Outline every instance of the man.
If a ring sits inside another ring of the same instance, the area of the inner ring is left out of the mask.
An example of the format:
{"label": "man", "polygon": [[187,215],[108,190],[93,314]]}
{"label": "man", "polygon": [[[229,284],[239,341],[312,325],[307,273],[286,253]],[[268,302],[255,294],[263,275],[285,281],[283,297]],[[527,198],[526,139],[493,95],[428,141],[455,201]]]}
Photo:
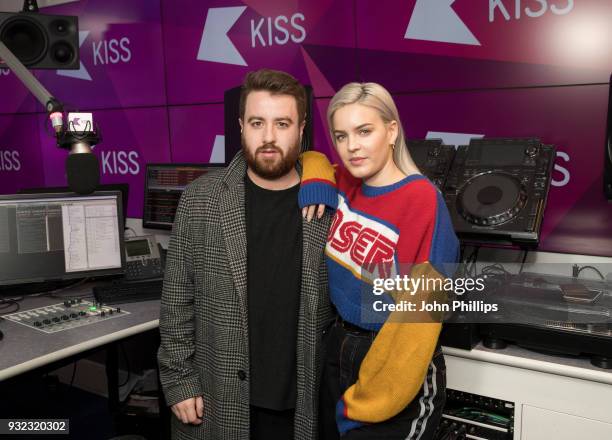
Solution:
{"label": "man", "polygon": [[311,222],[302,219],[297,200],[300,176],[296,167],[306,115],[306,95],[303,87],[287,73],[262,69],[247,75],[242,88],[240,104],[240,124],[242,132],[242,149],[224,171],[205,175],[186,188],[179,205],[169,247],[161,306],[160,326],[161,344],[158,356],[164,393],[173,413],[172,430],[174,439],[292,439],[315,439],[320,365],[320,342],[324,328],[333,317],[329,302],[323,254],[330,216]]}

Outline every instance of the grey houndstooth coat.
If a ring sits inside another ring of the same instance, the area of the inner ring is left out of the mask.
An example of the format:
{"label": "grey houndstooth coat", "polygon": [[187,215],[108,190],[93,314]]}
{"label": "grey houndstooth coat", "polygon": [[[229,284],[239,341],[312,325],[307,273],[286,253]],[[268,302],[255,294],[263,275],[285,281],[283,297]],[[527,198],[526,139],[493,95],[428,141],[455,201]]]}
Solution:
{"label": "grey houndstooth coat", "polygon": [[[169,406],[200,394],[204,401],[203,423],[199,426],[183,424],[172,414],[173,439],[230,440],[249,440],[249,364],[247,298],[247,248],[244,195],[245,160],[240,152],[225,170],[208,174],[198,179],[185,190],[178,208],[169,247],[161,304],[160,323],[161,343],[158,356],[162,386]],[[297,350],[297,395],[295,419],[295,440],[315,439],[317,435],[318,389],[320,376],[321,346],[320,342],[325,327],[334,317],[328,297],[327,276],[323,254],[331,216],[327,212],[322,219],[303,223],[302,285],[299,312]]]}

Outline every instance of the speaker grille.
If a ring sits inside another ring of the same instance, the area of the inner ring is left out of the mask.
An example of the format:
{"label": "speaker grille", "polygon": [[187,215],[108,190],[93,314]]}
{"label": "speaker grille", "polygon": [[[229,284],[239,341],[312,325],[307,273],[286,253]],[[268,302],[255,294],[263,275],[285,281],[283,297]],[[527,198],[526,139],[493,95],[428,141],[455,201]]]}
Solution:
{"label": "speaker grille", "polygon": [[44,31],[39,24],[28,18],[23,17],[7,20],[1,28],[0,38],[16,57],[26,66],[36,63],[44,57],[47,49],[48,41]]}

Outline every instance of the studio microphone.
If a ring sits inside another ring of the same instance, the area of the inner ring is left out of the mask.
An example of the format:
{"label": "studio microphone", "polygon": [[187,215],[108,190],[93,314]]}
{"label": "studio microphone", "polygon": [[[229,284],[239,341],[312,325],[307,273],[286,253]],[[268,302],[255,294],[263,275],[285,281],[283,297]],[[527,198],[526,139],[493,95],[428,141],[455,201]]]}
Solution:
{"label": "studio microphone", "polygon": [[65,163],[68,185],[71,190],[79,194],[89,194],[96,190],[99,184],[100,176],[98,158],[93,154],[92,149],[100,140],[99,134],[94,131],[91,121],[91,114],[83,114],[88,116],[86,123],[82,123],[76,114],[69,114],[69,119],[68,126],[65,128],[62,122],[61,127],[57,127],[57,114],[55,122],[53,122],[53,113],[50,117],[56,131],[57,142],[60,147],[70,151]]}

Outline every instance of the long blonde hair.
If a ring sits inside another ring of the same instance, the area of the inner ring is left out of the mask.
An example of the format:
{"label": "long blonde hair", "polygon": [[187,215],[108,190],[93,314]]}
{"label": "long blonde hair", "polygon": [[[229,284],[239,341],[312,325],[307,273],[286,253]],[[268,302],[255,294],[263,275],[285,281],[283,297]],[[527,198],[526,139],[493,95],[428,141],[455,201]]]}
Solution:
{"label": "long blonde hair", "polygon": [[405,139],[403,127],[401,123],[398,111],[393,99],[388,91],[381,85],[373,82],[363,83],[352,82],[344,86],[335,94],[330,103],[327,112],[327,119],[331,137],[335,145],[335,138],[333,134],[333,126],[332,122],[335,112],[343,106],[356,103],[370,107],[376,110],[385,123],[396,121],[398,128],[398,134],[394,146],[393,159],[397,167],[406,175],[412,174],[420,172],[413,160],[408,150]]}

